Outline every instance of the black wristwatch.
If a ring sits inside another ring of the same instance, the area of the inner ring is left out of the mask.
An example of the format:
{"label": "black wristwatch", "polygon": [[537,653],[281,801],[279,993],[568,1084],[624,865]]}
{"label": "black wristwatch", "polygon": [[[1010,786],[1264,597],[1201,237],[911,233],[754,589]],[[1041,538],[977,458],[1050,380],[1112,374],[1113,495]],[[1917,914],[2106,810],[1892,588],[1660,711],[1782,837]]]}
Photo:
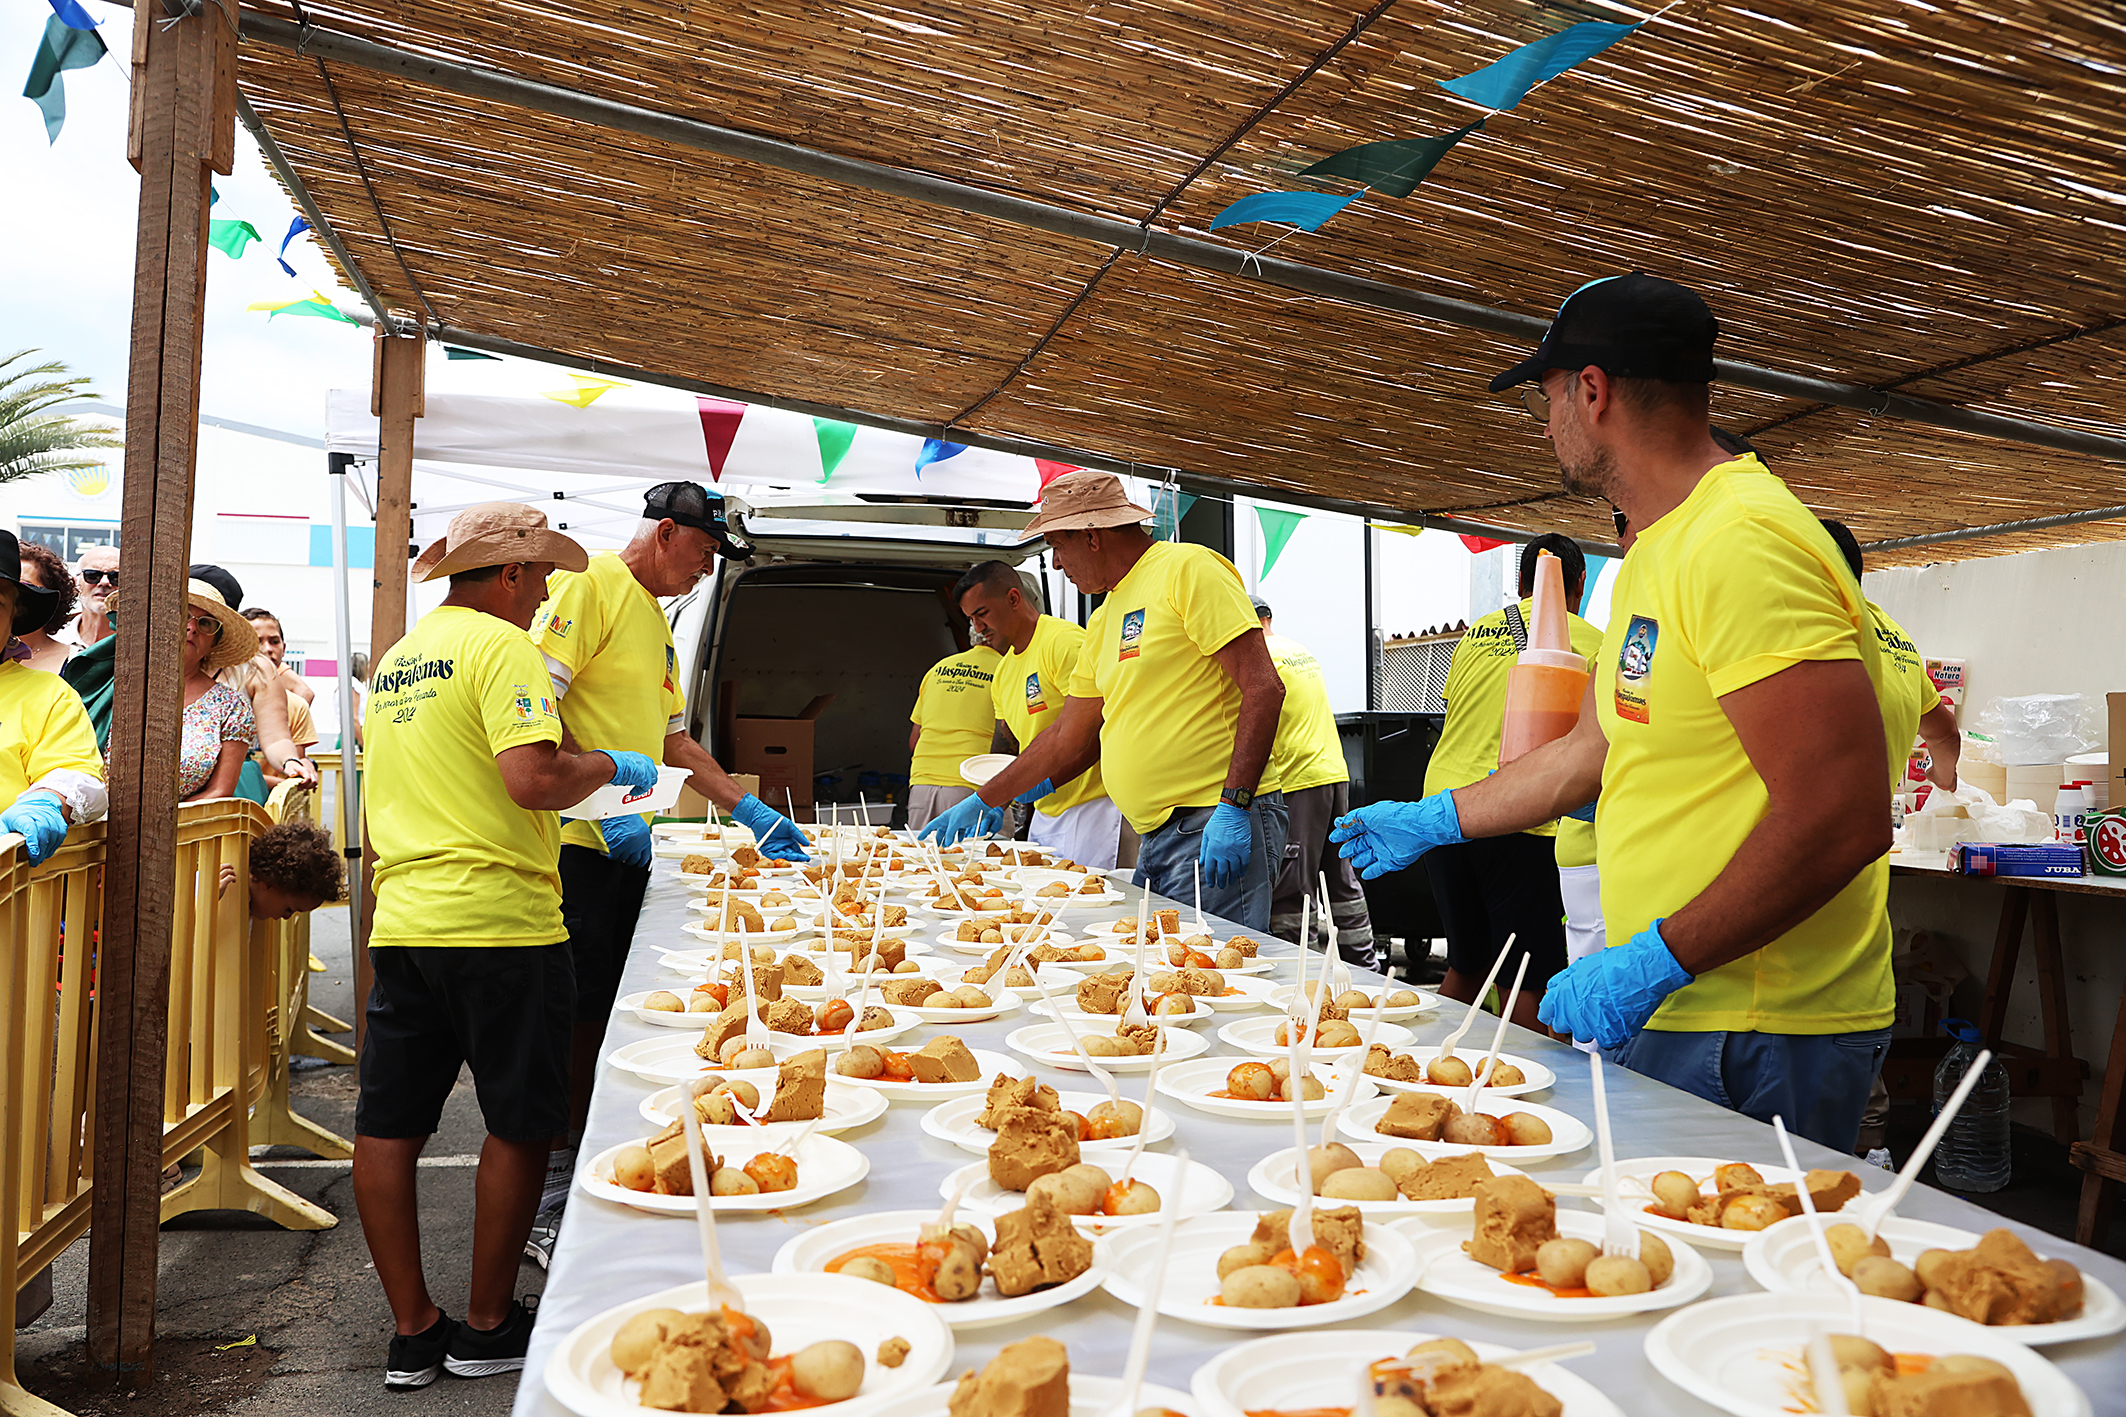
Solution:
{"label": "black wristwatch", "polygon": [[1233,805],[1244,811],[1249,809],[1256,795],[1253,790],[1243,788],[1225,787],[1220,794],[1219,802]]}

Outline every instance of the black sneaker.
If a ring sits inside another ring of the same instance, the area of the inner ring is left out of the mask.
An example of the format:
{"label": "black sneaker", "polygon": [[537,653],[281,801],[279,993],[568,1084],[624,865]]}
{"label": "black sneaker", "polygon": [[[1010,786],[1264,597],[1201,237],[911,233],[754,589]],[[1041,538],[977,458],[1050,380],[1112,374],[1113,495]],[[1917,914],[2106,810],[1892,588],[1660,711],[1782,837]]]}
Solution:
{"label": "black sneaker", "polygon": [[452,1340],[454,1325],[450,1319],[439,1311],[438,1319],[424,1332],[413,1336],[394,1335],[389,1344],[385,1380],[386,1389],[397,1391],[419,1390],[435,1382],[441,1372],[447,1348]]}
{"label": "black sneaker", "polygon": [[522,1370],[536,1314],[537,1296],[528,1296],[522,1301],[513,1301],[509,1315],[502,1324],[484,1332],[463,1321],[453,1326],[443,1361],[445,1367],[454,1377],[477,1378]]}
{"label": "black sneaker", "polygon": [[558,1208],[537,1214],[524,1246],[524,1256],[535,1261],[542,1271],[549,1269],[564,1212]]}

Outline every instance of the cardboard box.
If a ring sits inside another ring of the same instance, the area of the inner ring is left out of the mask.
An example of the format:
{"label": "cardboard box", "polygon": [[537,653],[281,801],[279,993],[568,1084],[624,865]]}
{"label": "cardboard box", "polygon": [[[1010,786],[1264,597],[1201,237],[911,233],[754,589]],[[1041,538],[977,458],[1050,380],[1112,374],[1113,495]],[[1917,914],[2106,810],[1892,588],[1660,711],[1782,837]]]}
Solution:
{"label": "cardboard box", "polygon": [[727,769],[733,772],[757,775],[761,800],[780,809],[813,804],[814,723],[835,696],[830,694],[816,697],[793,719],[734,715],[731,725],[731,754]]}
{"label": "cardboard box", "polygon": [[1965,875],[2011,877],[2081,877],[2084,873],[2083,851],[2080,846],[2061,843],[2038,845],[2019,845],[1979,842],[1960,842],[1950,848],[1951,867]]}
{"label": "cardboard box", "polygon": [[2115,692],[2107,694],[2108,724],[2108,750],[2109,804],[2126,808],[2126,693]]}

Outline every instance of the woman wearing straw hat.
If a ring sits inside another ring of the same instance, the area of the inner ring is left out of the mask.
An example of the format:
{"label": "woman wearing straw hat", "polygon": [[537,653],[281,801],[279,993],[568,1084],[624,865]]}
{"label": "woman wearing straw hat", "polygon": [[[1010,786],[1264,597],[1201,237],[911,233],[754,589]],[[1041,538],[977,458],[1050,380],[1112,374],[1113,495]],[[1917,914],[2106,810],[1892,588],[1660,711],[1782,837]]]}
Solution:
{"label": "woman wearing straw hat", "polygon": [[[180,744],[178,794],[182,802],[234,796],[243,763],[256,741],[257,729],[250,702],[244,694],[220,682],[217,676],[226,668],[247,662],[258,651],[255,629],[205,581],[190,580],[187,592],[188,609],[184,625],[185,708]],[[113,597],[114,608],[122,609],[120,597]]]}
{"label": "woman wearing straw hat", "polygon": [[28,649],[15,637],[47,624],[59,599],[57,593],[23,581],[18,540],[12,533],[0,530],[0,622],[8,626],[4,657],[0,657],[0,800],[10,804],[0,811],[0,833],[19,833],[31,864],[45,860],[64,840],[69,824],[100,816],[107,804],[103,764],[93,728],[77,694],[54,674],[27,667]]}

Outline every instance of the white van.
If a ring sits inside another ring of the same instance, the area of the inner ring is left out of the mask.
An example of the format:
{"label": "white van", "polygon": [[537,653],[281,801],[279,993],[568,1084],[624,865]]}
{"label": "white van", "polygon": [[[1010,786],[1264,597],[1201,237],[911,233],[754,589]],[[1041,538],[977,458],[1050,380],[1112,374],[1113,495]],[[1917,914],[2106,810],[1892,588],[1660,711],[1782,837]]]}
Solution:
{"label": "white van", "polygon": [[[910,716],[923,674],[940,659],[966,648],[964,620],[950,602],[952,585],[971,566],[990,559],[1032,570],[1045,542],[1020,540],[1031,506],[812,491],[726,502],[755,553],[748,563],[721,561],[693,593],[670,606],[677,662],[688,697],[688,731],[728,769],[739,771],[728,752],[732,717],[795,717],[820,695],[834,696],[814,725],[813,775],[840,779],[821,799],[854,802],[864,773],[906,780]],[[876,787],[865,792],[878,825],[888,821]],[[1043,575],[1044,603],[1052,603],[1048,575]]]}

